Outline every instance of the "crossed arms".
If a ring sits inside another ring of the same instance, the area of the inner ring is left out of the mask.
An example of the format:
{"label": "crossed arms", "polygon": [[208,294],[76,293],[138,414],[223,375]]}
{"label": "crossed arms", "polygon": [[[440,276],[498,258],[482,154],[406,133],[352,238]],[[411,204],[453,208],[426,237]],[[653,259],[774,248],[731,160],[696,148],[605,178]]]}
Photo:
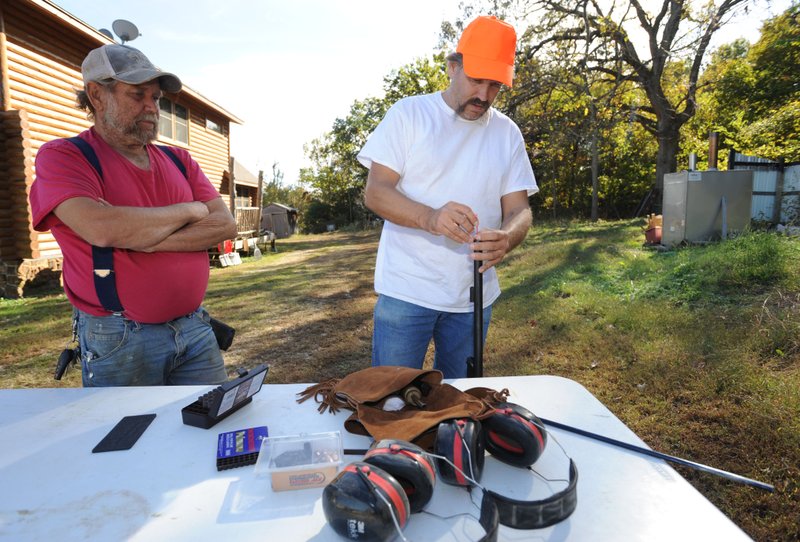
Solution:
{"label": "crossed arms", "polygon": [[85,197],[76,197],[64,201],[54,209],[55,215],[85,241],[95,246],[122,248],[145,252],[189,252],[206,250],[219,242],[236,237],[236,223],[221,198],[206,202],[189,202],[160,207],[143,207],[113,206],[103,200],[96,200]]}

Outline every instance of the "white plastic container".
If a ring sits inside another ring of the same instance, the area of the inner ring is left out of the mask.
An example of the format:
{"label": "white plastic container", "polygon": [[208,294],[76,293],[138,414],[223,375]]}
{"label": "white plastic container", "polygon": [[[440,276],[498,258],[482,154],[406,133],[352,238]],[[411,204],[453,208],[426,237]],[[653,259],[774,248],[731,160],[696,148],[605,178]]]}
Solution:
{"label": "white plastic container", "polygon": [[280,491],[324,487],[336,476],[342,461],[343,450],[340,431],[331,432],[269,437],[264,439],[255,468],[255,475],[270,475],[272,490]]}

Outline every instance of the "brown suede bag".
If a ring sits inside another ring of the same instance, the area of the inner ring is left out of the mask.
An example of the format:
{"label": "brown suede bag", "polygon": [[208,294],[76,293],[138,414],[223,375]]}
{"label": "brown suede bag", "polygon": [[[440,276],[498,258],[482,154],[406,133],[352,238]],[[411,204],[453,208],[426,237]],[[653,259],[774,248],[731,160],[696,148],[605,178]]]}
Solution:
{"label": "brown suede bag", "polygon": [[[354,413],[343,423],[350,433],[370,436],[376,440],[395,439],[410,441],[428,450],[432,450],[438,423],[448,419],[461,418],[484,419],[493,413],[493,405],[506,400],[509,390],[496,391],[486,388],[474,388],[463,392],[443,381],[443,374],[437,370],[423,370],[393,366],[379,366],[360,370],[341,379],[331,379],[309,387],[298,394],[298,404],[312,397],[321,405],[317,408],[322,414],[328,409],[332,414],[343,408]],[[412,385],[421,390],[424,406],[418,408],[407,403],[401,410],[385,411],[383,406],[390,397],[399,397],[403,390]]]}

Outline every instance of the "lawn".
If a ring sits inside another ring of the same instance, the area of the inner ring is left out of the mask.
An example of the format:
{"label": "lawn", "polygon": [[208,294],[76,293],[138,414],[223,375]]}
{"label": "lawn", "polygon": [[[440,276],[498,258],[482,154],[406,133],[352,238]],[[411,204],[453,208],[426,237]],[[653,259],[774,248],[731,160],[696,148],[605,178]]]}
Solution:
{"label": "lawn", "polygon": [[[800,540],[800,241],[758,231],[724,242],[661,252],[643,246],[642,221],[536,223],[523,244],[502,263],[499,270],[504,293],[495,307],[484,359],[486,375],[551,374],[572,378],[587,388],[654,449],[774,484],[778,490],[771,494],[686,468],[678,469],[692,484],[756,540]],[[234,345],[225,357],[231,371],[264,362],[271,364],[269,382],[310,382],[346,374],[370,364],[372,276],[378,231],[296,236],[278,242],[278,251],[236,266],[212,270],[206,305],[213,315],[238,329]],[[5,388],[80,386],[79,373],[71,369],[60,383],[51,377],[56,357],[68,341],[70,308],[62,293],[42,287],[20,300],[0,300],[0,385]]]}

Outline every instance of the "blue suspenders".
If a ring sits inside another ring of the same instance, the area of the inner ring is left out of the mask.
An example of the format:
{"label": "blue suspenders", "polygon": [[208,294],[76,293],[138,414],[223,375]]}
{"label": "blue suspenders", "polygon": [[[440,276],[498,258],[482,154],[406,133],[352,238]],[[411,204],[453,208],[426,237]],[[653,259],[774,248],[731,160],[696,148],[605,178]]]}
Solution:
{"label": "blue suspenders", "polygon": [[[92,246],[93,270],[94,285],[101,305],[111,313],[120,313],[124,310],[117,293],[113,261],[113,247],[102,247]],[[103,172],[98,158],[92,146],[82,138],[76,136],[66,139],[78,148],[103,181]],[[169,147],[158,145],[156,146],[169,157],[188,181],[188,176],[186,167]]]}

